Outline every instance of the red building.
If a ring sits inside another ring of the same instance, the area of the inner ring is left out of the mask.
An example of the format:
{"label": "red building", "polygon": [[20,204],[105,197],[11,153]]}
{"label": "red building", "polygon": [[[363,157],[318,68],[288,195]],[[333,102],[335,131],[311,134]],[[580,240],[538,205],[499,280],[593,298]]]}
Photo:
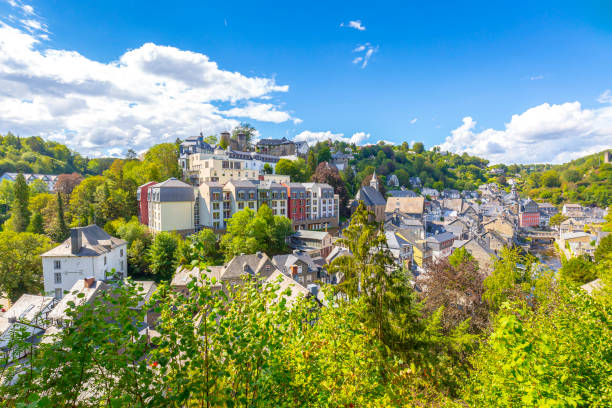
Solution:
{"label": "red building", "polygon": [[288,206],[287,204],[288,214],[288,218],[291,219],[294,230],[297,230],[301,222],[306,219],[306,189],[301,183],[283,183],[282,185],[287,188]]}
{"label": "red building", "polygon": [[145,224],[143,225],[148,225],[149,221],[148,208],[148,192],[149,188],[158,183],[153,181],[145,184],[137,188],[137,192],[138,210],[138,216],[140,223]]}
{"label": "red building", "polygon": [[534,227],[540,225],[540,216],[539,207],[537,203],[530,199],[527,199],[521,204],[519,214],[519,227]]}

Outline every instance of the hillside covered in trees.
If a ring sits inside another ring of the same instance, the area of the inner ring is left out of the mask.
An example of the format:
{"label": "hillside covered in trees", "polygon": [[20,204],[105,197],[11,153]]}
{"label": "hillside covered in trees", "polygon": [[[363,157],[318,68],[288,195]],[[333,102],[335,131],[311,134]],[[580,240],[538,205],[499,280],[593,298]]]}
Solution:
{"label": "hillside covered in trees", "polygon": [[501,165],[494,166],[503,168],[507,173],[504,179],[510,178],[519,173],[518,186],[524,196],[528,196],[539,201],[548,201],[558,205],[566,202],[579,203],[583,205],[597,205],[604,208],[612,204],[612,163],[604,163],[604,151],[577,159],[561,165],[542,164],[534,165],[513,165],[509,166]]}

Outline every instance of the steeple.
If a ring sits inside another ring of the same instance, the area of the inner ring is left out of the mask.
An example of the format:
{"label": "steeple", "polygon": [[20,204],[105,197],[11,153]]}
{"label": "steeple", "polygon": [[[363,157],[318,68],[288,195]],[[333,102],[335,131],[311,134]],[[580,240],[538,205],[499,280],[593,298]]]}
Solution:
{"label": "steeple", "polygon": [[378,192],[379,188],[379,185],[378,180],[375,171],[375,169],[372,175],[372,178],[370,182],[370,186],[377,190]]}

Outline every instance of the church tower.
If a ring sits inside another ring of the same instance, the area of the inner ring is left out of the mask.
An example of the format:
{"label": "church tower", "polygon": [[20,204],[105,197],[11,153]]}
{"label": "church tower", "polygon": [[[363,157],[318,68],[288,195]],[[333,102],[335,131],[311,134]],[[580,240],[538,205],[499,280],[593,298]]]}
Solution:
{"label": "church tower", "polygon": [[370,186],[376,190],[379,191],[379,183],[375,172],[374,170],[371,181],[370,182]]}

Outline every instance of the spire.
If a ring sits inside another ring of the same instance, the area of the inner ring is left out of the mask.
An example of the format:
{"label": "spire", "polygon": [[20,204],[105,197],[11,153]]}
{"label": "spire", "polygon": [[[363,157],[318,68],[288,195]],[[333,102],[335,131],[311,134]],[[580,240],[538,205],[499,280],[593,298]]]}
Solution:
{"label": "spire", "polygon": [[379,186],[375,170],[374,171],[372,175],[372,178],[370,182],[370,186],[377,190],[377,191],[379,190]]}

